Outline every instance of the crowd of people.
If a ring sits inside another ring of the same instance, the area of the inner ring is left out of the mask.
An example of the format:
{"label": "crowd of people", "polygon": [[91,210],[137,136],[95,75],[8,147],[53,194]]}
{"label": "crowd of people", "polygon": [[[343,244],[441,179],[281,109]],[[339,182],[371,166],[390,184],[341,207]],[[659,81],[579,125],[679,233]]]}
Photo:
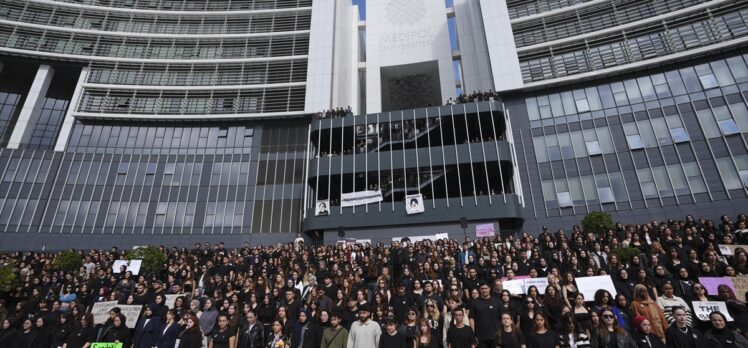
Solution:
{"label": "crowd of people", "polygon": [[[0,348],[89,347],[95,342],[120,342],[123,347],[148,348],[282,348],[366,348],[373,347],[440,348],[649,347],[748,347],[748,313],[744,295],[720,284],[717,293],[708,293],[700,277],[737,277],[748,274],[748,251],[736,246],[732,255],[721,255],[719,244],[741,245],[748,241],[748,218],[742,214],[733,220],[724,215],[717,223],[688,216],[681,220],[654,221],[639,225],[619,225],[599,235],[584,232],[576,225],[569,231],[544,229],[536,236],[527,234],[463,240],[446,239],[411,242],[408,238],[386,245],[382,243],[305,246],[301,238],[285,245],[248,245],[227,248],[224,244],[196,244],[192,249],[159,247],[167,259],[160,271],[133,273],[125,268],[113,269],[114,261],[125,257],[125,251],[117,249],[78,252],[83,263],[79,271],[67,272],[57,269],[53,252],[18,252],[1,254],[0,264],[11,265],[17,281],[2,293],[0,304]],[[136,325],[127,325],[128,319],[120,307],[112,307],[105,322],[97,324],[91,310],[99,301],[142,306]],[[588,299],[577,286],[576,278],[610,274],[616,293],[601,289]],[[503,284],[520,276],[548,279],[544,291],[530,285],[524,294],[512,293]],[[724,301],[727,311],[712,311],[707,317],[696,315],[693,301]],[[173,303],[166,304],[168,295],[177,295]],[[622,250],[635,251],[625,257]]]}
{"label": "crowd of people", "polygon": [[456,97],[450,98],[446,101],[445,105],[451,105],[462,104],[472,102],[492,101],[498,99],[499,95],[498,93],[491,90],[487,91],[473,91],[472,93],[468,94],[463,93]]}
{"label": "crowd of people", "polygon": [[336,118],[349,116],[353,116],[351,105],[346,108],[340,107],[328,109],[314,114],[313,117],[316,120],[321,119],[332,118]]}

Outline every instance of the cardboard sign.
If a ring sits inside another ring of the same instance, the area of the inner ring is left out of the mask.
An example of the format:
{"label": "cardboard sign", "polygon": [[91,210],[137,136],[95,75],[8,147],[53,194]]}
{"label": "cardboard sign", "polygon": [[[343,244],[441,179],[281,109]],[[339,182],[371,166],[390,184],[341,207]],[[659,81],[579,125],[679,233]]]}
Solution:
{"label": "cardboard sign", "polygon": [[101,342],[95,342],[91,344],[90,348],[121,348],[123,347],[123,343],[119,343]]}
{"label": "cardboard sign", "polygon": [[726,285],[730,288],[735,292],[735,288],[733,285],[730,277],[699,277],[699,281],[707,290],[708,294],[714,296],[718,294],[718,285]]}
{"label": "cardboard sign", "polygon": [[525,286],[524,279],[515,279],[511,280],[504,280],[503,283],[503,288],[504,290],[508,290],[512,295],[525,295]]}
{"label": "cardboard sign", "polygon": [[540,295],[543,295],[548,285],[548,280],[545,276],[540,278],[528,278],[524,279],[524,285],[526,290],[527,290],[532,286],[536,286]]}
{"label": "cardboard sign", "polygon": [[126,326],[129,328],[135,328],[138,319],[143,306],[139,305],[118,305],[116,301],[108,301],[106,302],[98,302],[93,305],[91,312],[94,318],[94,324],[104,324],[109,318],[109,311],[115,307],[119,307],[122,313],[126,318]]}
{"label": "cardboard sign", "polygon": [[726,317],[728,321],[733,321],[733,319],[730,315],[727,308],[726,303],[722,301],[692,301],[694,313],[699,320],[704,321],[709,321],[709,315],[711,312],[718,311],[722,313]]}
{"label": "cardboard sign", "polygon": [[482,224],[476,225],[476,238],[488,237],[492,237],[495,236],[495,230],[494,226],[491,222],[490,224]]}
{"label": "cardboard sign", "polygon": [[748,292],[748,277],[732,277],[731,280],[735,290],[735,294],[737,299],[745,302],[748,301],[748,297],[746,297],[746,292]]}
{"label": "cardboard sign", "polygon": [[115,260],[112,266],[113,273],[119,274],[121,266],[126,266],[126,271],[130,271],[134,275],[138,275],[142,264],[142,260]]}
{"label": "cardboard sign", "polygon": [[163,295],[165,296],[165,300],[164,305],[165,305],[170,309],[174,309],[174,305],[176,300],[179,296],[185,296],[185,294],[166,294],[168,295]]}
{"label": "cardboard sign", "polygon": [[617,292],[610,276],[611,275],[605,275],[601,276],[583,277],[576,278],[576,282],[578,291],[584,295],[585,301],[592,301],[596,292],[601,289],[606,290],[611,294],[616,294]]}

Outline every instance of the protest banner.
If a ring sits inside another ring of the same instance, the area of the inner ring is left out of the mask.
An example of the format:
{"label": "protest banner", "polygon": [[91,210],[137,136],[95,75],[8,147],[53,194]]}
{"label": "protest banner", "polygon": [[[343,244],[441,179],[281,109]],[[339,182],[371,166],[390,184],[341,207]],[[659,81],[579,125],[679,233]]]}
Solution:
{"label": "protest banner", "polygon": [[512,295],[523,295],[525,294],[525,290],[524,279],[514,279],[512,280],[504,280],[503,283],[503,288],[504,290],[508,290]]}
{"label": "protest banner", "polygon": [[721,255],[726,256],[731,256],[735,254],[736,250],[736,249],[741,248],[746,251],[748,251],[748,246],[746,245],[735,245],[719,244],[718,247]]}
{"label": "protest banner", "polygon": [[488,237],[492,237],[495,236],[495,229],[493,223],[488,223],[490,224],[482,224],[476,225],[476,238]]}
{"label": "protest banner", "polygon": [[727,308],[726,303],[722,301],[692,301],[693,306],[694,310],[694,314],[699,320],[704,321],[709,321],[709,315],[711,312],[718,311],[725,315],[728,321],[733,321],[733,319],[730,315]]}
{"label": "protest banner", "polygon": [[706,288],[709,295],[718,295],[718,289],[717,291],[719,285],[726,285],[730,288],[735,292],[735,288],[732,283],[731,277],[699,277],[699,282]]}
{"label": "protest banner", "polygon": [[611,294],[616,294],[617,292],[610,276],[608,275],[602,275],[604,276],[581,277],[576,278],[576,282],[578,291],[584,295],[585,301],[592,301],[597,290],[601,289],[606,290]]}
{"label": "protest banner", "polygon": [[116,307],[120,308],[121,312],[126,318],[126,325],[131,328],[134,328],[137,323],[142,307],[141,305],[118,305],[117,301],[109,301],[105,302],[98,302],[93,305],[91,312],[94,318],[94,324],[104,324],[109,317],[109,312],[112,308]]}
{"label": "protest banner", "polygon": [[731,280],[735,290],[735,294],[737,299],[745,302],[748,301],[748,297],[745,295],[748,291],[748,277],[743,276],[739,277],[732,277]]}
{"label": "protest banner", "polygon": [[536,286],[540,295],[544,295],[546,289],[548,285],[548,280],[545,276],[540,278],[528,278],[524,279],[524,282],[525,290],[527,290],[532,286]]}
{"label": "protest banner", "polygon": [[180,296],[185,296],[185,294],[170,294],[166,295],[163,296],[165,296],[165,300],[164,305],[166,305],[169,309],[173,309],[176,299]]}
{"label": "protest banner", "polygon": [[130,271],[134,275],[138,275],[142,264],[142,260],[115,260],[112,266],[113,273],[119,274],[121,266],[125,266],[127,271]]}

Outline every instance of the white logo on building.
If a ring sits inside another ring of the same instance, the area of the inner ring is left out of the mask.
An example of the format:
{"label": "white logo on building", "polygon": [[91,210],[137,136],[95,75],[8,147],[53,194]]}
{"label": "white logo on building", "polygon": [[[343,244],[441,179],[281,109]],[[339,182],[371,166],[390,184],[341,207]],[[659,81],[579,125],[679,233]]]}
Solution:
{"label": "white logo on building", "polygon": [[424,16],[426,4],[424,0],[390,0],[386,7],[386,19],[392,24],[397,26],[412,25],[416,23]]}

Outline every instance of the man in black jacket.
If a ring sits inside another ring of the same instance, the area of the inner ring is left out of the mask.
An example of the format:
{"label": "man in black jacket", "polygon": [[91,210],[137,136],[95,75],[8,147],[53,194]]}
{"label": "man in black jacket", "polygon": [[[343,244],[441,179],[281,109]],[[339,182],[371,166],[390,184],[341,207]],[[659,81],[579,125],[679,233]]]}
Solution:
{"label": "man in black jacket", "polygon": [[265,341],[265,335],[262,323],[258,321],[254,312],[250,310],[246,315],[247,322],[239,332],[239,338],[237,348],[260,348],[264,347]]}

